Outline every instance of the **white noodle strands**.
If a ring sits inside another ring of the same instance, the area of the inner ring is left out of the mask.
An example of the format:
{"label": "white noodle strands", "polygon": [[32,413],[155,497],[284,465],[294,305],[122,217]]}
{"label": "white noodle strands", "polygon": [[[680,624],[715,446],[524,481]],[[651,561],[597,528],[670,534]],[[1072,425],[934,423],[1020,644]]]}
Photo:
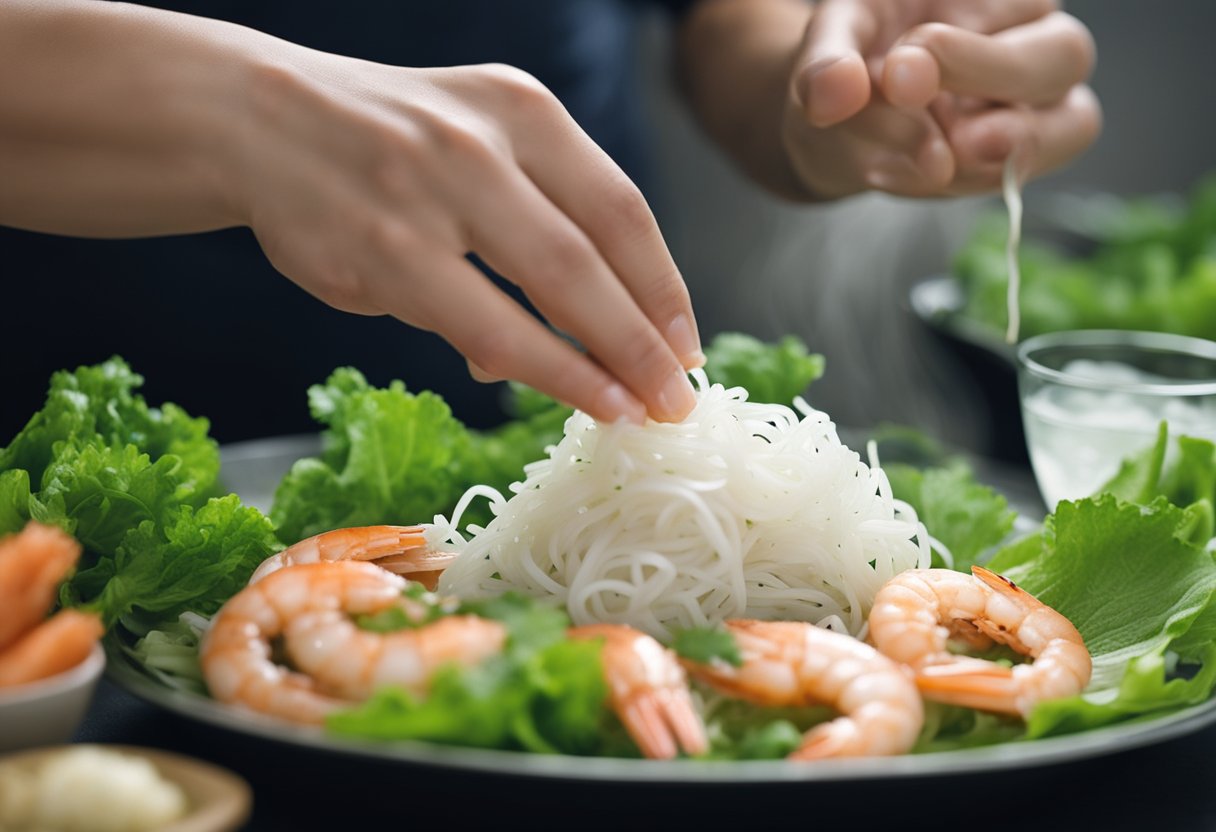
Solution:
{"label": "white noodle strands", "polygon": [[1009,230],[1006,248],[1006,263],[1008,275],[1007,302],[1007,328],[1005,339],[1008,344],[1017,343],[1020,326],[1020,307],[1019,303],[1020,281],[1020,269],[1018,259],[1022,222],[1023,206],[1015,159],[1015,153],[1011,152],[1007,158],[1003,169],[1002,184],[1003,195],[1009,217]]}
{"label": "white noodle strands", "polygon": [[[618,621],[667,640],[676,629],[711,625],[732,617],[805,620],[856,634],[862,630],[876,591],[897,572],[930,565],[929,537],[910,507],[892,499],[886,476],[841,443],[829,417],[798,399],[795,408],[748,402],[744,389],[709,385],[704,373],[695,371],[699,402],[685,422],[603,425],[578,411],[567,421],[563,438],[544,459],[526,466],[524,482],[513,485],[510,500],[483,486],[469,490],[449,521],[439,516],[430,533],[461,553],[440,579],[440,591],[467,597],[491,597],[512,590],[539,597],[553,596],[566,607],[576,624]],[[469,526],[467,538],[456,530],[460,515],[474,496],[489,496],[495,518],[484,530]]]}

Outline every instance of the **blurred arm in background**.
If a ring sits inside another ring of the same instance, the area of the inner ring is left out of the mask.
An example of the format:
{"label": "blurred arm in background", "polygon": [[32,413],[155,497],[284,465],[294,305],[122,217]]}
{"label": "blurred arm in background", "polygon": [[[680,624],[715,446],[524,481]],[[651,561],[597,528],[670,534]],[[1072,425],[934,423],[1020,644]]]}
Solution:
{"label": "blurred arm in background", "polygon": [[1023,180],[1060,167],[1084,151],[1097,137],[1102,119],[1097,99],[1085,83],[1094,65],[1094,45],[1087,29],[1077,19],[1059,11],[1055,0],[826,0],[813,6],[801,0],[703,0],[685,16],[678,33],[678,72],[698,120],[745,172],[773,193],[798,202],[834,199],[872,189],[905,196],[932,197],[986,192],[999,188],[1004,160],[1013,151]]}

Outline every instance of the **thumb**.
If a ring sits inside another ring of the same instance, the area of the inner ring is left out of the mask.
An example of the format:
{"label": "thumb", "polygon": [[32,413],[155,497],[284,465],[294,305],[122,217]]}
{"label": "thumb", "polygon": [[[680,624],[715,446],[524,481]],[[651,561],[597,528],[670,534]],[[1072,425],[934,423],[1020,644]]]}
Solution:
{"label": "thumb", "polygon": [[871,96],[870,75],[862,53],[874,37],[878,25],[867,7],[854,0],[825,0],[813,13],[800,54],[796,62],[792,85],[795,99],[812,125],[820,128],[832,126],[853,116],[865,107]]}

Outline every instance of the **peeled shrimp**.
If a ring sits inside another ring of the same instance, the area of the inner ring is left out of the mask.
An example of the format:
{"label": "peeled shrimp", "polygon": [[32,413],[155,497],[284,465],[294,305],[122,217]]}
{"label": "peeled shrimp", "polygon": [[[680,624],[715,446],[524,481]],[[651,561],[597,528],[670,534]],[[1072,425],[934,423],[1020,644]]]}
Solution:
{"label": "peeled shrimp", "polygon": [[98,615],[74,610],[63,610],[31,629],[0,652],[0,687],[23,684],[52,676],[80,664],[88,655],[104,631]]}
{"label": "peeled shrimp", "polygon": [[271,640],[281,635],[290,622],[305,614],[338,610],[353,614],[380,612],[398,603],[406,580],[371,564],[358,562],[317,562],[283,568],[244,588],[225,603],[214,619],[200,646],[200,662],[209,691],[220,701],[301,723],[319,723],[331,712],[350,703],[320,690],[316,682],[306,675],[289,670],[273,662]]}
{"label": "peeled shrimp", "polygon": [[473,666],[502,651],[506,638],[506,628],[499,622],[468,615],[448,616],[419,628],[380,633],[361,629],[341,609],[326,609],[302,614],[288,622],[284,631],[286,651],[295,665],[328,689],[342,696],[358,700],[366,698],[383,685],[400,685],[416,695],[424,695],[435,672],[444,665]]}
{"label": "peeled shrimp", "polygon": [[19,532],[0,539],[0,652],[12,643],[22,634],[38,625],[53,605],[59,584],[76,563],[82,549],[75,539],[58,528],[31,521]]}
{"label": "peeled shrimp", "polygon": [[811,729],[788,759],[805,760],[833,757],[895,755],[905,753],[914,745],[923,724],[923,703],[908,670],[857,639],[803,622],[779,621],[729,620],[724,625],[734,637],[742,655],[742,665],[736,668],[722,661],[708,664],[682,660],[693,676],[730,695],[765,706],[830,705],[842,715]]}
{"label": "peeled shrimp", "polygon": [[[914,668],[919,688],[926,698],[988,711],[1025,716],[1041,701],[1078,694],[1090,682],[1092,659],[1079,632],[1068,619],[1003,577],[976,565],[970,575],[947,569],[908,570],[895,576],[877,594],[869,617],[870,638],[881,652]],[[946,645],[951,634],[980,649],[998,642],[1035,661],[1010,667],[950,653]]]}
{"label": "peeled shrimp", "polygon": [[602,663],[612,708],[644,755],[653,759],[671,759],[682,749],[689,754],[703,754],[709,747],[704,727],[692,701],[685,674],[675,656],[649,635],[625,626],[608,624],[576,627],[568,631],[568,637],[579,640],[603,639]]}
{"label": "peeled shrimp", "polygon": [[439,575],[456,559],[456,554],[432,551],[421,526],[402,526],[381,525],[335,529],[303,540],[266,559],[254,572],[250,579],[251,584],[288,565],[345,560],[371,561],[393,573],[405,575],[434,591]]}

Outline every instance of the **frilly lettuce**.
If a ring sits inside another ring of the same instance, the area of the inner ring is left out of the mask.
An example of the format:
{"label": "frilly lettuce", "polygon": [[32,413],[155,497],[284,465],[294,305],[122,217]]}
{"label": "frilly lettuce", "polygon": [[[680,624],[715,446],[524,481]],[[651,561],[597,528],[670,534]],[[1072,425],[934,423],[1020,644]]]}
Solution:
{"label": "frilly lettuce", "polygon": [[215,498],[219,462],[218,447],[209,437],[207,420],[193,418],[171,403],[154,409],[136,391],[143,381],[119,358],[53,375],[45,404],[0,454],[0,534],[18,530],[29,518],[62,527],[80,540],[85,550],[76,573],[62,590],[61,601],[99,611],[108,626],[121,619],[142,629],[169,622],[185,609],[213,611],[243,583],[259,562],[280,547],[267,520],[254,509],[240,506],[236,497]]}

